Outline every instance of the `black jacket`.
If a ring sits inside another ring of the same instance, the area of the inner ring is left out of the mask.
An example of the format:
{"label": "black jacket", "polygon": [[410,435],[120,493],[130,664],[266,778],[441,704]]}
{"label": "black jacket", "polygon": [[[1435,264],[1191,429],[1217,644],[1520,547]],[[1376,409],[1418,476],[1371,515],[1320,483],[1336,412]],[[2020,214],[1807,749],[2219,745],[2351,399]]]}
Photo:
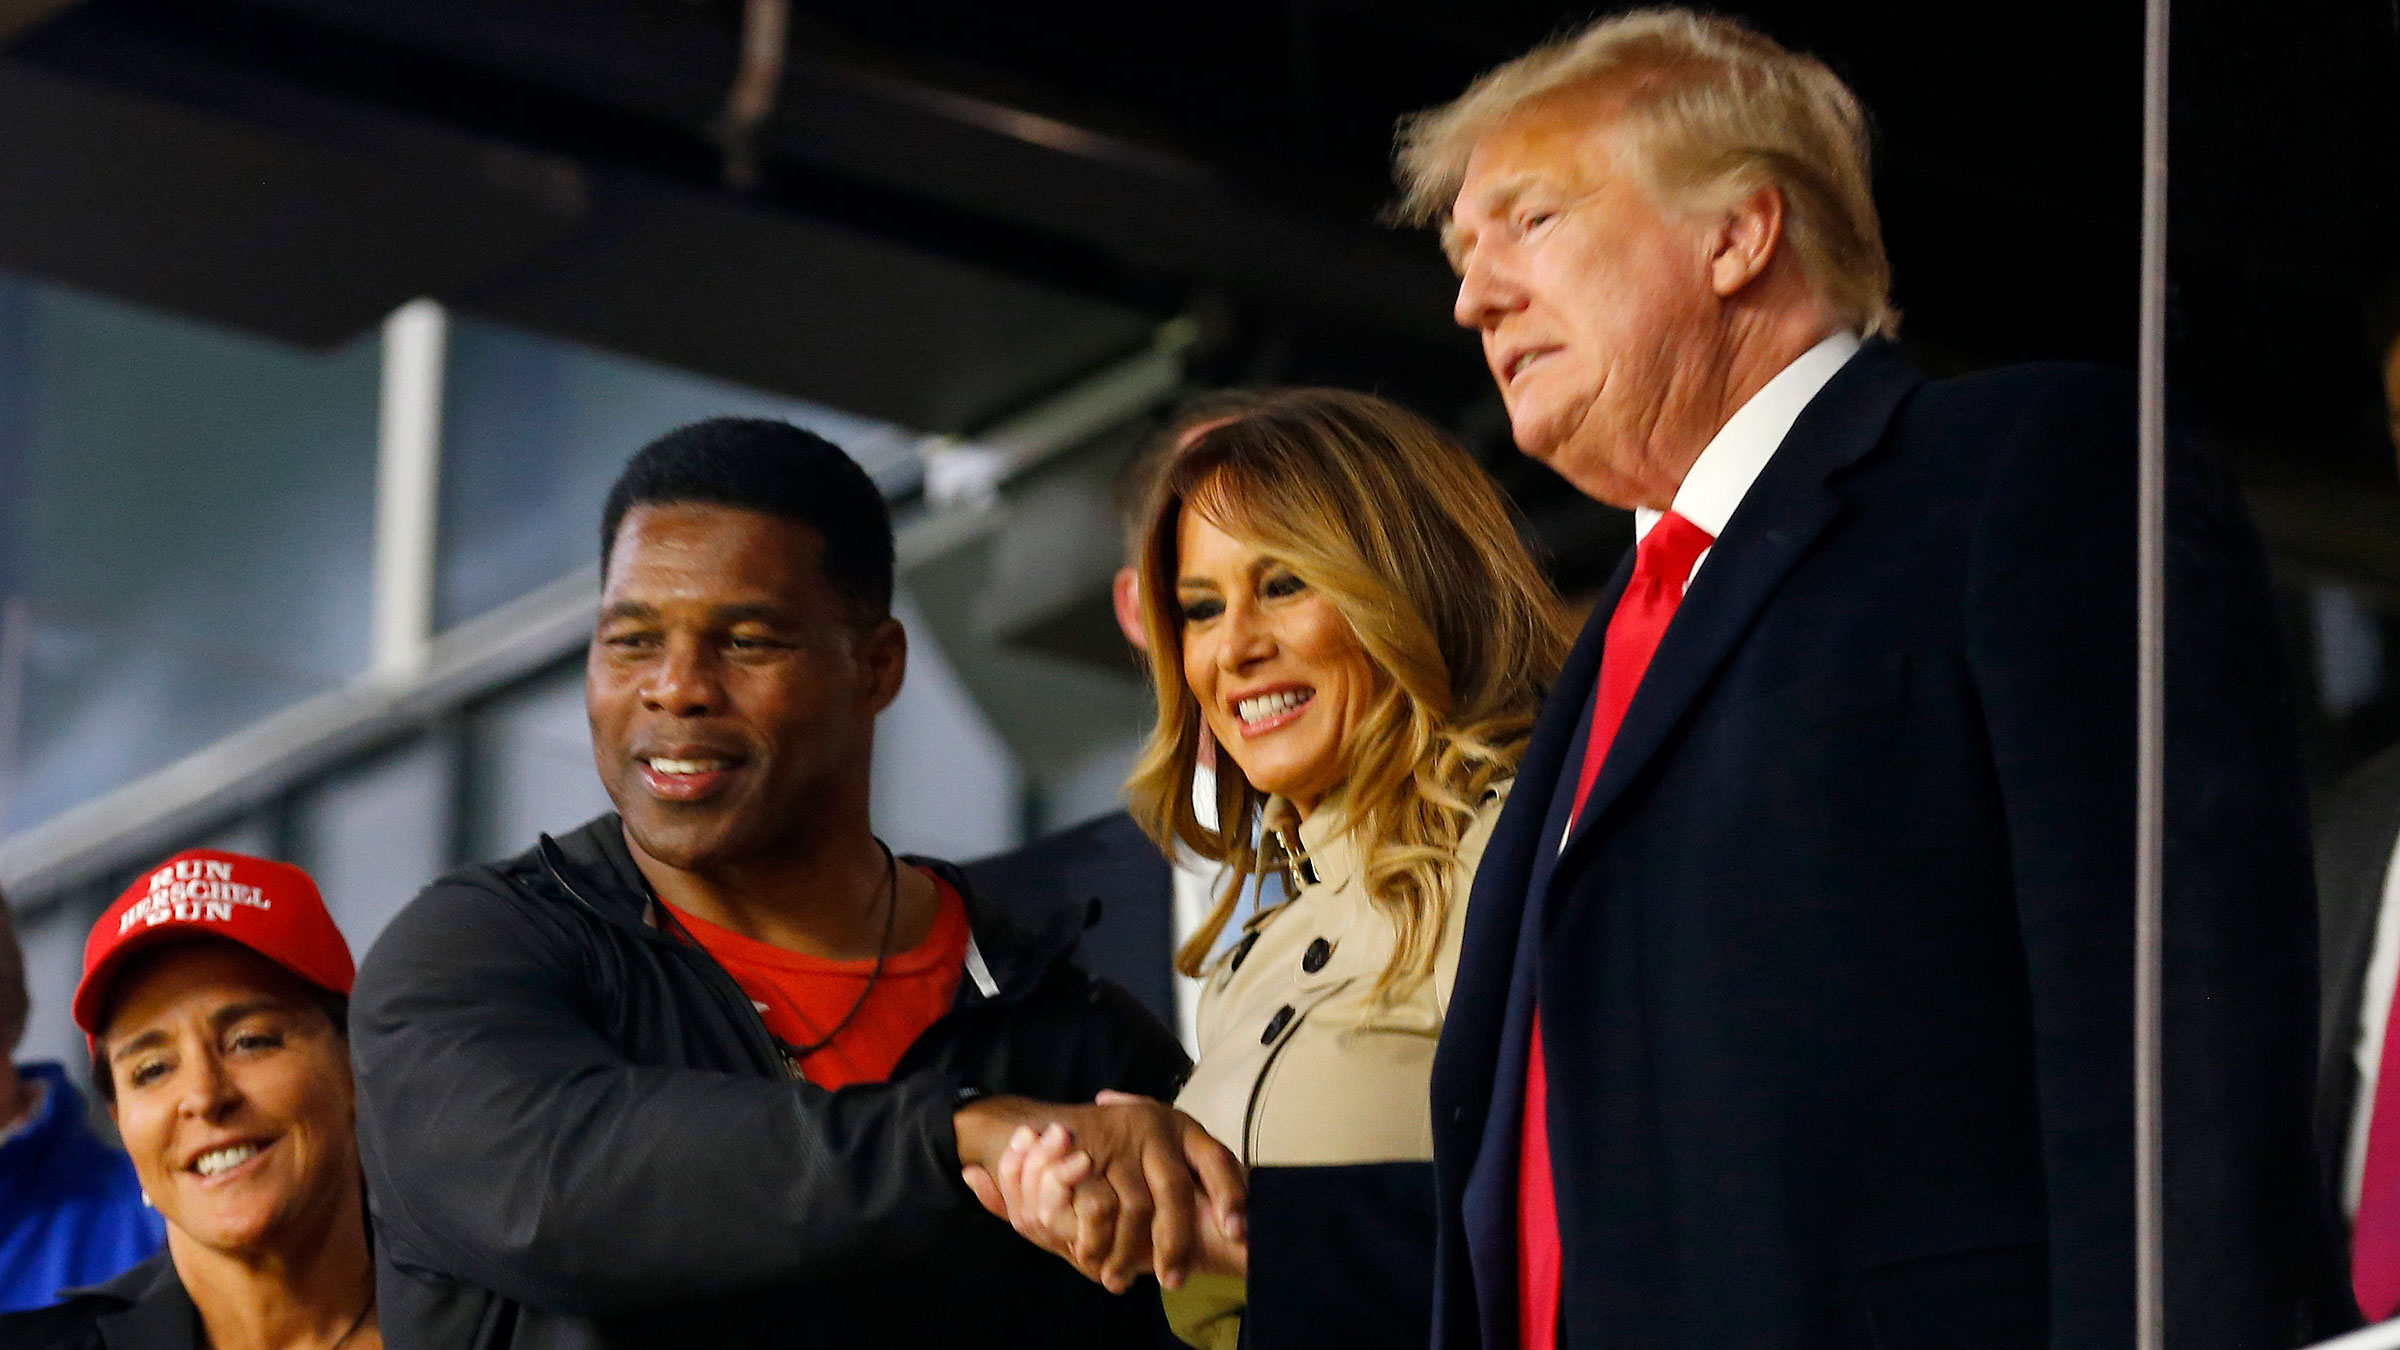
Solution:
{"label": "black jacket", "polygon": [[[2103,370],[2032,366],[1928,383],[1889,343],[1870,342],[1804,410],[1698,571],[1624,719],[1571,838],[1561,839],[1619,575],[1559,678],[1477,878],[1432,1088],[1441,1227],[1436,1293],[1439,1347],[1515,1344],[1515,1169],[1530,1008],[1539,988],[1564,1265],[1562,1346],[2069,1350],[2130,1345],[2135,1316],[2132,990],[2135,739],[2135,426],[2131,380]],[[2309,1127],[2317,958],[2302,777],[2282,687],[2264,562],[2231,486],[2202,462],[2179,456],[2169,492],[2166,1150],[2168,1341],[2183,1347],[2290,1347],[2339,1329],[2349,1317],[2321,1227]]]}
{"label": "black jacket", "polygon": [[1173,1025],[1173,870],[1166,857],[1123,810],[1031,841],[1014,851],[969,863],[962,870],[989,904],[1012,915],[1054,909],[1061,900],[1091,903],[1095,917],[1079,943],[1079,960],[1095,973],[1119,983],[1164,1022]]}
{"label": "black jacket", "polygon": [[0,1350],[199,1350],[203,1340],[197,1311],[179,1280],[168,1253],[163,1251],[104,1284],[63,1291],[60,1302],[48,1307],[0,1316]]}
{"label": "black jacket", "polygon": [[[1005,922],[967,894],[973,948],[954,1006],[905,1054],[889,1082],[830,1091],[789,1077],[749,1000],[708,955],[645,924],[652,898],[611,815],[558,840],[554,866],[537,850],[500,864],[467,868],[431,885],[386,930],[362,964],[352,1006],[352,1048],[360,1092],[359,1141],[377,1226],[381,1329],[393,1350],[575,1346],[1148,1345],[1166,1343],[1154,1285],[1113,1298],[981,1211],[959,1178],[951,1116],[963,1093],[978,1090],[1077,1103],[1108,1086],[1170,1098],[1186,1065],[1172,1035],[1122,993],[1070,964],[1078,920],[1068,911],[1039,932]],[[995,989],[976,976],[978,952]]]}

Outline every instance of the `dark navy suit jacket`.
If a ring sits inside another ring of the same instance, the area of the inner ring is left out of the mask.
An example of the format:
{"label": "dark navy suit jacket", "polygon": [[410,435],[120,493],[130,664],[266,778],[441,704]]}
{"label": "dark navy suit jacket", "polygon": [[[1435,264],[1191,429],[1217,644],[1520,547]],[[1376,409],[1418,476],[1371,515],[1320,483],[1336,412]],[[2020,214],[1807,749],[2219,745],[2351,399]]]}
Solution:
{"label": "dark navy suit jacket", "polygon": [[[1440,1224],[1435,1299],[1437,1347],[1515,1346],[1515,1169],[1529,1014],[1539,990],[1551,1086],[1549,1125],[1564,1247],[1563,1345],[1617,1350],[1840,1347],[2127,1347],[2134,1333],[2132,1082],[2135,430],[2131,380],[2103,370],[2047,365],[1928,383],[1889,343],[1870,342],[1809,405],[1715,543],[1638,690],[1571,841],[1559,846],[1620,571],[1560,676],[1476,882],[1432,1089]],[[2180,1347],[2289,1346],[2344,1325],[2339,1273],[2323,1240],[2309,1133],[2316,970],[2307,827],[2262,558],[2233,490],[2201,462],[2179,458],[2172,469],[2166,1139],[2170,1342]]]}

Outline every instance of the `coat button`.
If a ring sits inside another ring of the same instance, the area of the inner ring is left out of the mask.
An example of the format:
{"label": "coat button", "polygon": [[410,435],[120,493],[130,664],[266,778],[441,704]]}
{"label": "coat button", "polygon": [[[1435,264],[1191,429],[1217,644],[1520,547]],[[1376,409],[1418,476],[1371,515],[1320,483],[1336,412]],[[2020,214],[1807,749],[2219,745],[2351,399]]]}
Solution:
{"label": "coat button", "polygon": [[1272,1016],[1261,1037],[1261,1045],[1271,1045],[1292,1021],[1295,1011],[1294,1007],[1287,1004],[1278,1009]]}
{"label": "coat button", "polygon": [[1229,963],[1229,970],[1238,970],[1258,940],[1259,932],[1253,931],[1243,937],[1234,950]]}
{"label": "coat button", "polygon": [[1304,973],[1313,974],[1321,970],[1327,963],[1332,953],[1333,947],[1326,939],[1319,937],[1312,941],[1305,951],[1301,963]]}

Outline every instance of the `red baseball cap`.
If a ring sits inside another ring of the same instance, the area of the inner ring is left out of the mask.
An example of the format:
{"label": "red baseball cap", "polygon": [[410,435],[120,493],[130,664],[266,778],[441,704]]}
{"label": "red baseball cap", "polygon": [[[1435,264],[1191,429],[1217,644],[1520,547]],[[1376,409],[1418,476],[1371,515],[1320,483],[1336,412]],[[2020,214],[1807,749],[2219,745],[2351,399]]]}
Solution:
{"label": "red baseball cap", "polygon": [[352,955],[308,873],[293,865],[219,850],[198,849],[181,852],[150,870],[123,893],[99,919],[86,941],[83,975],[70,1005],[74,1020],[87,1034],[96,1037],[105,1011],[110,982],[131,956],[159,944],[198,937],[219,937],[247,947],[313,985],[348,997],[356,974]]}

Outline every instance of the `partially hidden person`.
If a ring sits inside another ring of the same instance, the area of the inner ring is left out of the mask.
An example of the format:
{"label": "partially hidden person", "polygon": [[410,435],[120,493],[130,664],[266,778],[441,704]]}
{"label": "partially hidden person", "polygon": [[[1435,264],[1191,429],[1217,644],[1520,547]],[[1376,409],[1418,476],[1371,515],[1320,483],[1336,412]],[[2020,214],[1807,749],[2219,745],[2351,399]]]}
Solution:
{"label": "partially hidden person", "polygon": [[[2394,1003],[2400,999],[2400,746],[2386,747],[2341,780],[2315,806],[2317,876],[2320,896],[2323,997],[2316,1129],[2330,1217],[2349,1250],[2353,1291],[2365,1320],[2382,1323],[2400,1313],[2400,1036],[2392,1036]],[[2400,281],[2377,304],[2372,348],[2379,370],[2392,446],[2400,447]]]}
{"label": "partially hidden person", "polygon": [[[1428,1327],[1434,1231],[1429,1073],[1452,996],[1469,886],[1512,783],[1540,698],[1566,647],[1562,612],[1490,479],[1461,447],[1418,416],[1372,395],[1330,390],[1274,392],[1192,437],[1163,474],[1145,515],[1141,598],[1159,720],[1128,790],[1134,814],[1155,840],[1227,864],[1232,875],[1212,915],[1178,955],[1183,970],[1204,976],[1198,1064],[1176,1103],[1237,1151],[1249,1169],[1248,1258],[1243,1269],[1209,1271],[1164,1294],[1177,1334],[1203,1348],[1417,1344]],[[1056,1132],[1002,1162],[1009,1210],[1038,1242],[1093,1241],[1070,1201],[1089,1164]],[[1230,947],[1211,956],[1251,873],[1280,871],[1291,897],[1251,917]],[[1201,820],[1189,792],[1194,768],[1210,742],[1218,746],[1215,822]]]}
{"label": "partially hidden person", "polygon": [[[1791,1350],[2128,1346],[2136,1337],[2135,995],[2137,414],[2127,372],[2050,363],[1930,380],[1902,354],[1871,181],[1867,111],[1827,66],[1732,20],[1658,8],[1605,18],[1486,74],[1454,102],[1404,123],[1398,155],[1409,211],[1438,226],[1460,280],[1453,317],[1479,337],[1519,447],[1595,499],[1635,511],[1638,543],[1604,594],[1536,723],[1476,882],[1431,1090],[1441,1221],[1432,1343],[1438,1347],[1737,1346]],[[2167,1343],[2189,1348],[2293,1346],[2338,1331],[2352,1318],[2322,1222],[2309,1131],[2317,960],[2303,781],[2263,555],[2231,483],[2176,437],[2168,465],[2165,632],[2164,1312]]]}
{"label": "partially hidden person", "polygon": [[156,1253],[165,1239],[164,1220],[145,1201],[129,1158],[92,1128],[87,1102],[62,1063],[14,1061],[29,1017],[29,998],[23,954],[5,898],[0,898],[0,1047],[6,1047],[10,1062],[0,1065],[0,1314],[56,1303],[62,1290],[109,1279]]}
{"label": "partially hidden person", "polygon": [[345,1016],[354,973],[352,955],[307,872],[286,863],[202,848],[180,853],[149,870],[104,912],[89,936],[71,1014],[90,1039],[93,1085],[119,1130],[141,1187],[166,1224],[165,1249],[105,1283],[72,1290],[55,1306],[0,1317],[0,1346],[12,1350],[380,1350],[370,1231],[355,1136],[356,1110]]}
{"label": "partially hidden person", "polygon": [[[617,810],[567,835],[436,881],[398,915],[364,960],[353,1018],[361,1097],[361,1143],[377,1220],[384,1326],[409,1347],[1042,1344],[1120,1346],[1167,1339],[1155,1293],[1110,1294],[1033,1250],[977,1207],[961,1172],[996,1164],[1011,1138],[1061,1124],[1098,1138],[1128,1209],[1151,1204],[1144,1167],[1171,1179],[1160,1208],[1189,1228],[1188,1205],[1208,1202],[1217,1228],[1238,1222],[1238,1169],[1167,1106],[1187,1064],[1171,1033],[1116,986],[1092,979],[1072,961],[1079,922],[1022,928],[983,905],[955,867],[892,855],[869,819],[876,720],[901,689],[908,637],[891,612],[895,542],[876,484],[832,443],[781,422],[718,418],[667,434],[635,455],[607,498],[599,538],[604,587],[585,672],[595,766]],[[1125,1280],[1157,1267],[1145,1232],[1114,1254]],[[1094,1106],[1112,1088],[1145,1100]]]}

